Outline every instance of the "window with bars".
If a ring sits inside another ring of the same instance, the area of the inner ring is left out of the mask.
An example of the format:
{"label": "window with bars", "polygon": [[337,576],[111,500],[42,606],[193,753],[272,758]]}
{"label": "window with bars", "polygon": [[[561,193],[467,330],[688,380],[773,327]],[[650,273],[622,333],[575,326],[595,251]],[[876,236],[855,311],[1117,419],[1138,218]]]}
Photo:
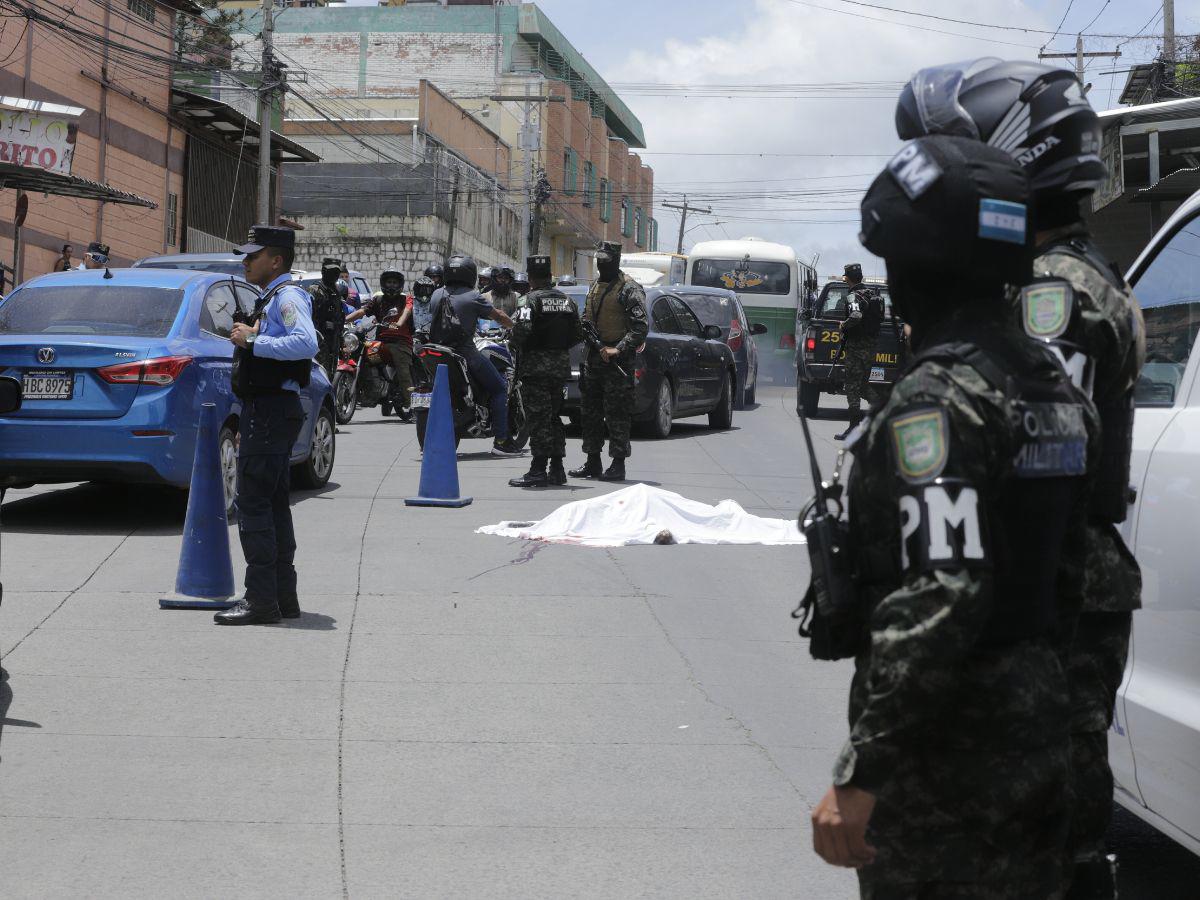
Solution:
{"label": "window with bars", "polygon": [[623,197],[621,201],[621,206],[622,236],[629,237],[633,235],[633,208],[628,197]]}
{"label": "window with bars", "polygon": [[173,247],[177,245],[178,239],[178,230],[177,226],[178,214],[178,195],[174,193],[168,193],[166,207],[166,242],[167,246]]}
{"label": "window with bars", "polygon": [[635,244],[640,247],[645,247],[646,241],[646,222],[644,213],[641,207],[635,208],[634,218],[635,226]]}
{"label": "window with bars", "polygon": [[155,6],[153,0],[127,0],[127,8],[136,15],[146,21],[151,23],[155,22]]}
{"label": "window with bars", "polygon": [[591,207],[595,205],[596,183],[596,173],[594,165],[591,161],[585,161],[584,166],[584,190],[583,205],[586,207]]}
{"label": "window with bars", "polygon": [[578,157],[575,151],[571,148],[567,148],[564,153],[564,166],[563,189],[565,194],[572,195],[576,193],[578,185]]}
{"label": "window with bars", "polygon": [[612,215],[612,189],[611,182],[607,179],[601,179],[600,184],[600,217],[603,222],[610,222]]}

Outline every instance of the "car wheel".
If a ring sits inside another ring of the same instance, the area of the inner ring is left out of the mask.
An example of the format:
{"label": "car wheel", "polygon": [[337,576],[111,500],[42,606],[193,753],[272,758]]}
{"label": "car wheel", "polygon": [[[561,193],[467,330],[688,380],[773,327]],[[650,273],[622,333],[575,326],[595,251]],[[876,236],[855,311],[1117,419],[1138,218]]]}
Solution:
{"label": "car wheel", "polygon": [[726,377],[724,386],[717,405],[709,414],[709,424],[711,428],[723,430],[729,429],[732,425],[734,406],[734,395],[736,391],[736,375],[731,373]]}
{"label": "car wheel", "polygon": [[308,458],[297,466],[295,472],[295,480],[299,487],[310,489],[320,489],[326,485],[332,473],[336,453],[335,416],[329,407],[323,405],[313,425],[311,446]]}
{"label": "car wheel", "polygon": [[[425,442],[429,413],[428,409],[416,409],[414,413],[415,426],[420,449],[423,451]],[[456,428],[455,441],[455,448],[459,446],[461,439],[461,435]]]}
{"label": "car wheel", "polygon": [[334,377],[333,392],[336,410],[336,420],[338,425],[345,425],[351,422],[357,409],[358,393],[357,383],[351,372],[337,372]]}
{"label": "car wheel", "polygon": [[750,385],[746,393],[746,398],[745,402],[748,407],[756,404],[757,376],[755,379]]}
{"label": "car wheel", "polygon": [[235,431],[228,425],[224,425],[220,431],[218,442],[222,481],[224,492],[227,519],[232,522],[236,515],[237,487],[237,466],[238,456]]}
{"label": "car wheel", "polygon": [[653,436],[660,439],[668,437],[672,428],[675,406],[675,400],[672,386],[668,378],[664,376],[660,381],[655,403],[654,415],[650,423],[650,431]]}
{"label": "car wheel", "polygon": [[808,418],[815,418],[819,409],[820,391],[816,384],[801,381],[799,385],[798,392],[798,413]]}
{"label": "car wheel", "polygon": [[745,386],[739,380],[735,386],[733,397],[733,408],[736,410],[744,410],[747,402],[747,391]]}

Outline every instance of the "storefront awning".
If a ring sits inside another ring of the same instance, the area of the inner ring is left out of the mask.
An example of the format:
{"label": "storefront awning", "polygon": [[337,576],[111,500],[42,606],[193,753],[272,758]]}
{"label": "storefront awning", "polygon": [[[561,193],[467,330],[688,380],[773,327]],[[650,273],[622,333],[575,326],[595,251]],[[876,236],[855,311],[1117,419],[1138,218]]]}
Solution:
{"label": "storefront awning", "polygon": [[[229,104],[175,85],[172,89],[172,110],[195,126],[234,144],[243,143],[246,148],[257,152],[259,142],[258,123]],[[271,157],[273,163],[298,162],[319,162],[321,157],[277,132],[271,131]]]}
{"label": "storefront awning", "polygon": [[138,206],[153,209],[159,207],[155,202],[132,193],[120,190],[105,184],[71,175],[54,173],[41,169],[0,162],[0,188],[18,189],[27,192],[94,200],[111,203]]}

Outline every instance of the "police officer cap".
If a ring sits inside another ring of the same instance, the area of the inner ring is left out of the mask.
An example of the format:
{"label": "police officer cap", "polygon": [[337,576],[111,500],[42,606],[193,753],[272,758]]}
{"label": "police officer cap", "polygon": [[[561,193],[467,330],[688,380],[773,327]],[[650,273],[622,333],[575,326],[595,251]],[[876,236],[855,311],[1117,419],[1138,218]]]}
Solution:
{"label": "police officer cap", "polygon": [[528,257],[526,261],[526,266],[529,276],[534,277],[550,277],[552,274],[552,265],[550,256],[537,255]]}
{"label": "police officer cap", "polygon": [[989,278],[1019,279],[1033,260],[1027,208],[1030,193],[1027,177],[1015,160],[1004,151],[967,138],[937,135],[918,138],[906,144],[875,179],[861,203],[862,225],[860,240],[866,249],[890,262],[912,268],[959,272]]}
{"label": "police officer cap", "polygon": [[622,245],[618,242],[602,241],[598,243],[596,250],[596,260],[600,263],[619,260],[622,252]]}
{"label": "police officer cap", "polygon": [[109,245],[99,242],[92,242],[88,245],[86,253],[96,257],[104,257],[106,260],[110,253],[110,249]]}
{"label": "police officer cap", "polygon": [[338,259],[329,257],[325,257],[322,262],[322,269],[329,268],[337,268],[340,272],[342,265],[342,261]]}
{"label": "police officer cap", "polygon": [[857,263],[852,263],[844,265],[844,277],[849,281],[857,281],[862,280],[863,276],[862,271],[861,264]]}
{"label": "police officer cap", "polygon": [[261,225],[254,225],[250,229],[246,243],[233,249],[234,254],[253,254],[267,247],[282,249],[294,249],[295,243],[295,231],[291,228],[281,226]]}

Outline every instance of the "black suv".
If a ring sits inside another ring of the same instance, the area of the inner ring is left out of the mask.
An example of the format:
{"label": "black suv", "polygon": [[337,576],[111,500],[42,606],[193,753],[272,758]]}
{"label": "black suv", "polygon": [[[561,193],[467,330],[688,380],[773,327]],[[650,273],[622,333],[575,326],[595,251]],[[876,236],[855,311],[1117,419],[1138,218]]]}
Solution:
{"label": "black suv", "polygon": [[[842,327],[847,317],[847,297],[851,287],[843,281],[831,281],[825,285],[815,303],[801,307],[797,315],[797,411],[811,418],[818,410],[821,393],[845,394],[844,368],[840,361],[842,356]],[[879,292],[884,302],[885,313],[878,338],[875,359],[869,376],[872,383],[890,385],[896,381],[904,356],[903,323],[893,315],[886,285],[867,281],[866,288]]]}

